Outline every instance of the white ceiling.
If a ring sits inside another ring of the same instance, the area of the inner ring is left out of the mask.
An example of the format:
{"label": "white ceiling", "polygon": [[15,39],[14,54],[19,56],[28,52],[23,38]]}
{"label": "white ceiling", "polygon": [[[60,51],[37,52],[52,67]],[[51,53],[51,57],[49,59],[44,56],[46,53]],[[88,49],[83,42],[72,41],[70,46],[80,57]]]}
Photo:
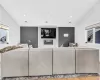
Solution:
{"label": "white ceiling", "polygon": [[[85,14],[98,0],[1,0],[1,4],[5,9],[17,22],[20,26],[34,26],[47,24],[61,26],[68,26],[70,20],[74,26],[76,22],[81,18],[82,18],[83,14],[84,16]],[[24,22],[27,21],[27,23]],[[48,23],[45,22],[47,21]]]}

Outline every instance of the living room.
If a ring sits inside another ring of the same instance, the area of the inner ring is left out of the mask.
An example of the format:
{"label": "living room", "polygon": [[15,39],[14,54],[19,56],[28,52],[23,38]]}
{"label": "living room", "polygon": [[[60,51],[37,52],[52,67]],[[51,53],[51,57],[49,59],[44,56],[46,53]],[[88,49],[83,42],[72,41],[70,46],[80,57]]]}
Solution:
{"label": "living room", "polygon": [[[80,47],[91,48],[100,49],[99,37],[98,33],[99,35],[100,18],[98,17],[100,13],[99,8],[100,10],[100,1],[96,0],[91,0],[93,1],[88,0],[87,2],[85,1],[82,2],[84,3],[83,5],[81,1],[78,0],[74,2],[73,1],[69,1],[67,4],[65,0],[61,2],[60,0],[58,2],[56,1],[49,1],[49,2],[45,0],[42,2],[41,0],[40,3],[37,1],[30,2],[32,1],[24,1],[26,2],[21,1],[11,0],[7,2],[4,1],[6,0],[1,0],[0,8],[0,39],[2,37],[0,40],[0,49],[2,49],[9,46],[16,46],[21,45],[27,48],[29,47],[32,48],[57,48],[62,47],[66,48],[71,47]],[[74,6],[76,5],[77,5],[77,1],[79,1],[79,5],[74,8]],[[100,61],[100,54],[99,56],[99,63]],[[71,5],[73,5],[74,5],[72,8]],[[1,37],[2,34],[3,32],[3,35]],[[52,6],[49,5],[53,4],[52,5]],[[68,5],[68,4],[72,4],[70,5]],[[61,3],[62,5],[60,6]],[[80,6],[81,8],[78,7]],[[6,34],[6,37],[4,37],[5,36]],[[55,5],[56,3],[56,7]],[[91,34],[91,38],[90,36]]]}

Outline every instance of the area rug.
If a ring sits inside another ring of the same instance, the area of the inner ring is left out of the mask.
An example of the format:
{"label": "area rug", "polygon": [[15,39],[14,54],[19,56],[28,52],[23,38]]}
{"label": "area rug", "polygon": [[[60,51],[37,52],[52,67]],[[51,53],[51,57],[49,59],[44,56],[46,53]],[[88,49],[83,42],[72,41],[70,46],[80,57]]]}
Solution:
{"label": "area rug", "polygon": [[1,79],[4,80],[99,80],[99,76],[100,77],[98,74],[67,74],[63,75],[58,75],[44,76],[35,76],[21,77],[14,77],[6,78],[8,77]]}

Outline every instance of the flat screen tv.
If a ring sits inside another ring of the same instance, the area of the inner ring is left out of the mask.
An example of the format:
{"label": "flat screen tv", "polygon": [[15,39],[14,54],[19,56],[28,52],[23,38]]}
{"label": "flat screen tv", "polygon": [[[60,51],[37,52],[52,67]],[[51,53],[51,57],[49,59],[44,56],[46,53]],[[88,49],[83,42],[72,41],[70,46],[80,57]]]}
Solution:
{"label": "flat screen tv", "polygon": [[56,28],[41,28],[41,38],[56,38]]}

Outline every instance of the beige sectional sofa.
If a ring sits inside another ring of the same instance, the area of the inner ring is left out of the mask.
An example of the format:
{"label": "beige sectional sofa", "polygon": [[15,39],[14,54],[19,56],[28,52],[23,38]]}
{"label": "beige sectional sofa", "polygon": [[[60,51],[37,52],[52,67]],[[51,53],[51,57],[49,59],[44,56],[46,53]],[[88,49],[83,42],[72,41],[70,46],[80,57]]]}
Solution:
{"label": "beige sectional sofa", "polygon": [[99,73],[99,50],[91,48],[75,48],[76,50],[76,73]]}
{"label": "beige sectional sofa", "polygon": [[53,48],[53,74],[66,74],[75,73],[75,49],[71,47],[69,48],[64,47],[60,48]]}
{"label": "beige sectional sofa", "polygon": [[1,76],[4,77],[10,77],[23,76],[27,76],[28,74],[28,48],[20,48],[22,49],[18,49],[6,52],[1,54]]}
{"label": "beige sectional sofa", "polygon": [[29,76],[43,75],[52,75],[52,48],[45,48],[47,49],[43,48],[33,48],[29,50]]}
{"label": "beige sectional sofa", "polygon": [[82,73],[99,73],[99,50],[97,49],[84,48],[80,48],[68,47],[69,48],[63,47],[59,47],[61,48],[33,48],[27,49],[29,48],[23,48],[10,51],[6,52],[2,54],[2,72],[1,71],[2,77],[9,77],[26,76],[33,76],[46,75],[61,74],[65,74]]}

